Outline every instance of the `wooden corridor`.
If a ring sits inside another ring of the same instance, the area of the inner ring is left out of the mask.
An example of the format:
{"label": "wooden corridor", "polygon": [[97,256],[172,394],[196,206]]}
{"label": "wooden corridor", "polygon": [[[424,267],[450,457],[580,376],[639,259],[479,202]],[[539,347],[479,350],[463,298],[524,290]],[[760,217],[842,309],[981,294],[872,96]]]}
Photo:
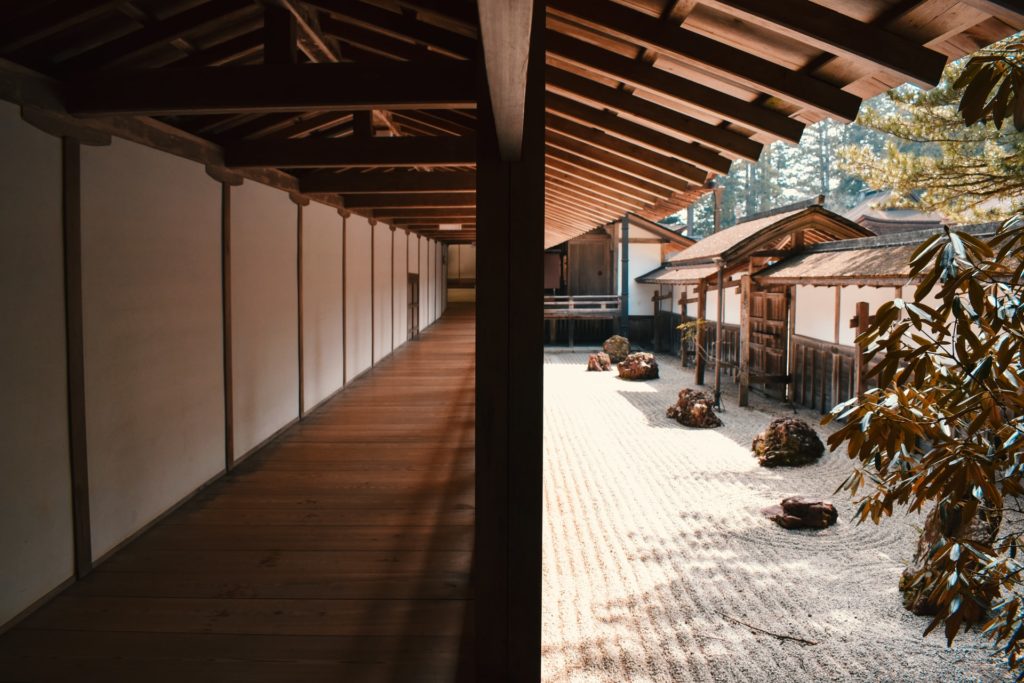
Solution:
{"label": "wooden corridor", "polygon": [[93,572],[0,638],[0,681],[218,681],[345,682],[470,680],[469,591],[474,515],[474,308],[456,304],[417,341],[408,343],[263,449],[97,567]]}

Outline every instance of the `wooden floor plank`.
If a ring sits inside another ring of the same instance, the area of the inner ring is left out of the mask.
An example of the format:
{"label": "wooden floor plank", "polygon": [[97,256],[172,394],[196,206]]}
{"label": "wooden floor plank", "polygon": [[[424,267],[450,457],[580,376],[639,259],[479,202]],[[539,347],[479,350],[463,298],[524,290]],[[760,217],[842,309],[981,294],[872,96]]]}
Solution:
{"label": "wooden floor plank", "polygon": [[379,364],[237,467],[0,638],[0,681],[408,681],[447,682],[471,678],[470,576],[474,517],[474,315],[472,307],[453,306],[443,319]]}

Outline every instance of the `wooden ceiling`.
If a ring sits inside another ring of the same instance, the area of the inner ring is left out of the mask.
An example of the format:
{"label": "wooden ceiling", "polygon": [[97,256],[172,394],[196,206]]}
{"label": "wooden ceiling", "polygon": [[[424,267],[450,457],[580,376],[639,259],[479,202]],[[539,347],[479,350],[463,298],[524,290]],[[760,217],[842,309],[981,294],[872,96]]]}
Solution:
{"label": "wooden ceiling", "polygon": [[[358,213],[449,242],[475,241],[475,116],[480,53],[476,2],[468,0],[41,0],[0,4],[0,72],[27,69],[60,82],[58,109],[87,121],[157,122],[217,147],[226,167],[240,170],[269,169],[290,188]],[[852,121],[862,100],[902,83],[935,84],[948,58],[960,56],[1024,28],[1024,10],[1012,0],[547,0],[546,242],[551,245],[633,212],[655,221],[692,203],[735,159],[756,159],[767,142],[799,140],[805,125],[828,117]]]}

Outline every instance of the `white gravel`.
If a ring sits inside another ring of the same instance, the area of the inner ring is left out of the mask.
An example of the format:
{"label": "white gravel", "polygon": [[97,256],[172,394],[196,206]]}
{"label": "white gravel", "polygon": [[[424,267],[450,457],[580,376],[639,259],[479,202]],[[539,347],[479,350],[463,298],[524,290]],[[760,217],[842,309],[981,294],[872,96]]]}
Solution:
{"label": "white gravel", "polygon": [[[676,358],[660,356],[661,380],[627,383],[611,372],[585,372],[586,353],[549,352],[545,360],[544,680],[550,683],[651,681],[999,681],[1012,679],[988,642],[974,633],[962,634],[950,650],[940,633],[920,637],[929,620],[904,611],[897,588],[898,577],[915,544],[921,517],[900,515],[879,525],[851,523],[853,507],[847,493],[832,494],[852,466],[844,454],[828,454],[816,465],[790,469],[760,469],[749,450],[752,437],[774,417],[794,410],[754,395],[752,408],[738,409],[731,380],[726,380],[724,427],[712,430],[687,429],[664,417],[680,388],[692,385],[692,370],[680,370]],[[839,524],[823,531],[785,531],[761,516],[760,509],[796,493],[831,498],[839,511]],[[811,646],[758,632],[740,623],[817,643]],[[802,410],[797,415],[817,426],[818,415]],[[818,426],[823,442],[828,429]]]}

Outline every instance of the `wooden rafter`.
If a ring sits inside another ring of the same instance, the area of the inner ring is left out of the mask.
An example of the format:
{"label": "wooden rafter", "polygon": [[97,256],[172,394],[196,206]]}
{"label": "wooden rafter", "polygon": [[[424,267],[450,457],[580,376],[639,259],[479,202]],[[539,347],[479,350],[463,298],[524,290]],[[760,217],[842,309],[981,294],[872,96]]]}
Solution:
{"label": "wooden rafter", "polygon": [[288,168],[409,167],[463,166],[475,163],[475,139],[471,137],[452,137],[408,137],[359,139],[354,137],[334,139],[262,140],[232,144],[225,147],[225,163],[230,166],[247,167],[271,166]]}
{"label": "wooden rafter", "polygon": [[[111,72],[78,78],[70,84],[67,100],[68,111],[80,116],[102,116],[119,114],[158,115],[248,112],[340,111],[366,109],[445,108],[474,108],[476,101],[473,85],[474,65],[449,59],[445,64],[418,65],[397,63],[355,64],[316,64],[170,69],[157,78],[145,71]],[[343,83],[345,87],[324,87],[331,83]]]}
{"label": "wooden rafter", "polygon": [[311,174],[300,179],[300,188],[303,193],[374,193],[397,192],[413,193],[432,192],[474,192],[476,185],[476,171],[462,171],[434,172],[396,169],[384,171],[377,170],[337,173],[322,171]]}

